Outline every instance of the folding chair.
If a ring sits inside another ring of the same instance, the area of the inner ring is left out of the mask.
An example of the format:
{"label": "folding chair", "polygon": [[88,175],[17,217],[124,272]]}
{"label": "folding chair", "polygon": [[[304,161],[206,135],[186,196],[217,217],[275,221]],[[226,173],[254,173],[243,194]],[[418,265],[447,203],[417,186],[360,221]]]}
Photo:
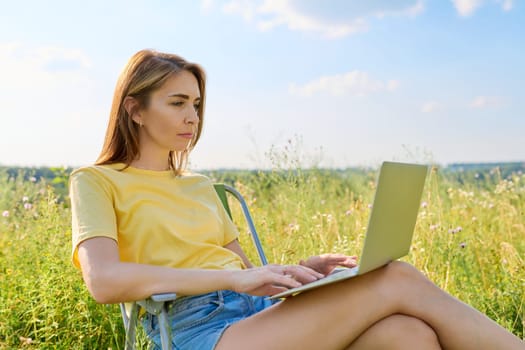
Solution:
{"label": "folding chair", "polygon": [[[162,350],[166,350],[171,349],[171,329],[167,317],[167,303],[176,299],[176,293],[164,293],[162,294],[156,294],[145,300],[133,302],[129,316],[126,311],[124,303],[120,303],[120,307],[126,333],[125,346],[125,350],[131,350],[135,349],[136,339],[136,325],[138,321],[139,309],[142,308],[146,311],[157,316],[159,321]],[[214,184],[215,189],[227,213],[233,219],[228,201],[228,197],[234,197],[240,205],[251,236],[261,262],[264,266],[268,263],[253,222],[252,218],[245,200],[239,192],[233,187],[223,184]]]}

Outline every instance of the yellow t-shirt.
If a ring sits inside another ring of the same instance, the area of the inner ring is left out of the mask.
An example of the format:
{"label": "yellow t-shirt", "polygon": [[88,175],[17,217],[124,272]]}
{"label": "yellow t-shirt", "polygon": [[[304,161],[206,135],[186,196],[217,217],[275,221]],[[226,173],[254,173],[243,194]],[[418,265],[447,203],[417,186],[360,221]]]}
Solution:
{"label": "yellow t-shirt", "polygon": [[95,237],[109,237],[117,242],[121,261],[182,268],[223,269],[243,269],[244,265],[241,258],[230,250],[223,247],[238,237],[238,232],[225,211],[209,179],[203,175],[191,174],[176,177],[171,171],[151,171],[129,167],[122,171],[123,164],[84,167],[76,170],[70,175],[70,191],[72,214],[72,259],[75,266],[79,267],[78,254],[78,245],[84,240]]}

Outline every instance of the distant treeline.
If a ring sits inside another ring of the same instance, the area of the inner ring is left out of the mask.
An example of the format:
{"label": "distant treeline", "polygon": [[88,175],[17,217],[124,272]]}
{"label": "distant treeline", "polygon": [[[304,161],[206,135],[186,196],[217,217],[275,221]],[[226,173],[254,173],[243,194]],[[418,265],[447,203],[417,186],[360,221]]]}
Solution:
{"label": "distant treeline", "polygon": [[525,172],[525,161],[523,162],[516,162],[494,163],[456,163],[450,164],[444,168],[447,171],[455,172],[460,171],[484,172],[489,171],[494,171],[494,169],[498,169],[503,174],[508,175],[511,173]]}
{"label": "distant treeline", "polygon": [[507,178],[513,174],[521,174],[525,172],[525,162],[508,162],[504,163],[459,163],[451,164],[443,168],[443,172],[451,177],[457,179],[461,184],[465,180],[471,179],[484,180],[492,179],[496,181]]}
{"label": "distant treeline", "polygon": [[[525,161],[523,162],[479,163],[456,163],[438,167],[441,173],[461,183],[465,180],[470,179],[484,180],[492,178],[504,179],[515,173],[525,173]],[[18,167],[0,166],[0,174],[5,173],[10,177],[15,178],[22,176],[24,180],[34,182],[43,179],[54,186],[60,194],[66,194],[69,174],[73,171],[73,167]],[[245,178],[252,178],[262,173],[277,172],[273,170],[222,169],[221,169],[216,170],[202,170],[198,172],[208,175],[214,180],[228,183]],[[291,170],[287,169],[281,170],[283,176],[287,176],[294,172],[302,172],[304,176],[312,172],[325,175],[335,175],[341,177],[345,177],[354,175],[363,175],[376,170],[356,167],[352,168],[330,169],[309,169]]]}

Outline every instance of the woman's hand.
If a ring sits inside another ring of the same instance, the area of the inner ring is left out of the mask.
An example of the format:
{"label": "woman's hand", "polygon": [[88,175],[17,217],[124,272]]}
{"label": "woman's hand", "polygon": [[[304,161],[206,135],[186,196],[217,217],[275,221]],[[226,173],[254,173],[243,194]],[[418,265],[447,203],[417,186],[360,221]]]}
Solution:
{"label": "woman's hand", "polygon": [[240,293],[245,293],[258,296],[273,295],[301,285],[315,281],[324,276],[322,274],[306,266],[292,265],[266,265],[264,266],[247,269],[234,272],[233,279],[233,290]]}
{"label": "woman's hand", "polygon": [[306,260],[300,260],[300,265],[310,268],[326,276],[332,272],[336,267],[341,266],[351,268],[357,266],[357,256],[349,256],[341,254],[323,254],[318,256],[312,256]]}

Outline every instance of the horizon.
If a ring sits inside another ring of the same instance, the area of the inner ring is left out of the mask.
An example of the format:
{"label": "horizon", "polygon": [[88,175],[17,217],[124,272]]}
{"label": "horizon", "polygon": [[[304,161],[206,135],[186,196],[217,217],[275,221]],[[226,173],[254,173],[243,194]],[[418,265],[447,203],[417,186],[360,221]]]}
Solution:
{"label": "horizon", "polygon": [[298,0],[206,0],[186,2],[123,0],[76,3],[60,0],[47,4],[35,1],[5,3],[0,18],[0,73],[3,78],[0,99],[3,110],[0,126],[0,165],[27,167],[80,167],[94,162],[102,146],[114,87],[119,73],[130,56],[144,47],[175,53],[203,66],[208,76],[206,109],[203,135],[190,158],[191,169],[247,169],[270,168],[281,156],[324,168],[376,167],[382,161],[432,162],[438,164],[471,163],[521,163],[525,161],[525,89],[521,88],[525,77],[525,45],[525,11],[521,0],[452,0],[448,1],[408,0],[362,2],[355,0],[302,1]]}
{"label": "horizon", "polygon": [[[426,164],[429,166],[437,166],[445,169],[466,167],[470,169],[474,169],[479,170],[479,168],[492,169],[496,167],[505,166],[509,167],[516,166],[525,168],[525,161],[511,161],[507,162],[480,162],[471,163],[467,162],[451,163],[447,163],[443,164],[439,163],[412,162],[418,164]],[[79,168],[79,166],[63,165],[57,166],[39,165],[41,166],[25,165],[10,165],[0,164],[0,169],[56,169],[73,170]],[[227,168],[194,169],[192,169],[190,166],[189,170],[194,170],[205,172],[212,172],[216,171],[220,172],[237,171],[263,171],[284,170],[290,170],[290,168]],[[338,168],[318,167],[302,167],[294,168],[292,169],[311,170],[319,170],[340,171],[351,170],[374,169],[379,168],[380,164],[363,166],[359,165]]]}

